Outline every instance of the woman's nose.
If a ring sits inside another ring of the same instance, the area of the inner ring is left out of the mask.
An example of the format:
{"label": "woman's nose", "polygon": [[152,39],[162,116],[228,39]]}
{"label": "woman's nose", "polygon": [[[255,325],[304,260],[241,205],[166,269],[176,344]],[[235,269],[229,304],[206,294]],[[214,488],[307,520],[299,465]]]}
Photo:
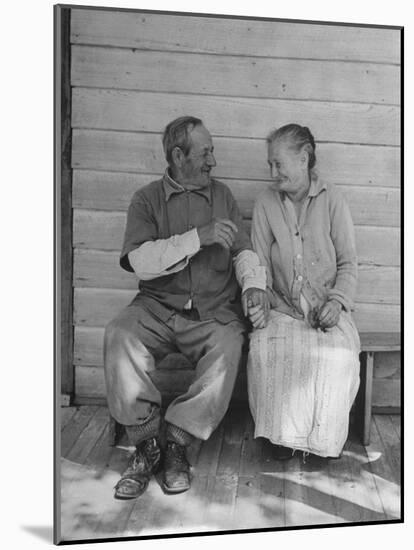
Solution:
{"label": "woman's nose", "polygon": [[271,169],[271,176],[274,180],[278,175],[278,171],[275,165],[272,162],[271,166],[270,171]]}

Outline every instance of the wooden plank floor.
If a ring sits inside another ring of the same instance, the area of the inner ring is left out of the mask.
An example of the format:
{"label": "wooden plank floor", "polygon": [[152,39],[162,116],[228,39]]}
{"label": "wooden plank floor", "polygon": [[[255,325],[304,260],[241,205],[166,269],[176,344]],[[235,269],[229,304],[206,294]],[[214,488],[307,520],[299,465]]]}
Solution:
{"label": "wooden plank floor", "polygon": [[308,457],[305,462],[299,453],[285,463],[273,460],[271,446],[265,439],[253,439],[253,421],[247,409],[231,408],[220,426],[208,441],[191,449],[194,479],[190,491],[179,495],[167,495],[162,492],[159,478],[153,478],[146,493],[135,501],[118,501],[113,498],[113,488],[125,467],[132,448],[125,439],[116,448],[108,447],[108,413],[105,407],[83,406],[62,409],[61,508],[61,531],[63,540],[75,540],[186,532],[211,531],[390,520],[400,518],[400,415],[375,415],[372,423],[371,444],[365,448],[351,431],[341,459],[329,460],[317,457]]}

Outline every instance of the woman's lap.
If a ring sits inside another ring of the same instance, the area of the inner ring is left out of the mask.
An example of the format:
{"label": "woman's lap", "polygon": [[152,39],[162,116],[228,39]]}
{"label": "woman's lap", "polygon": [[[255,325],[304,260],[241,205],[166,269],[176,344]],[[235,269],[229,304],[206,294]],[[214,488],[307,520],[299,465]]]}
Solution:
{"label": "woman's lap", "polygon": [[248,366],[249,402],[256,425],[256,436],[266,437],[275,443],[302,449],[324,455],[339,453],[347,434],[349,410],[356,393],[359,381],[358,338],[355,327],[348,317],[342,319],[337,327],[324,333],[308,327],[305,323],[272,310],[268,326],[251,334]]}

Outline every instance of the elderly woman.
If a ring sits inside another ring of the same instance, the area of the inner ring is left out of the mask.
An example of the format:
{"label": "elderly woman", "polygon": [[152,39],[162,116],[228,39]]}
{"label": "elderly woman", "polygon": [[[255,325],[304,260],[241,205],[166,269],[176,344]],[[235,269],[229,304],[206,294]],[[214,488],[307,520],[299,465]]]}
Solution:
{"label": "elderly woman", "polygon": [[350,408],[355,398],[359,384],[359,338],[351,313],[357,278],[357,262],[353,225],[348,207],[335,186],[319,179],[314,170],[316,160],[314,139],[308,128],[291,123],[274,131],[268,137],[268,160],[274,184],[259,196],[254,207],[252,230],[253,246],[267,272],[267,291],[269,303],[264,306],[250,304],[249,315],[255,330],[251,333],[248,367],[249,404],[255,423],[255,436],[269,439],[275,446],[275,456],[280,459],[288,458],[297,450],[326,457],[339,457],[347,437]]}

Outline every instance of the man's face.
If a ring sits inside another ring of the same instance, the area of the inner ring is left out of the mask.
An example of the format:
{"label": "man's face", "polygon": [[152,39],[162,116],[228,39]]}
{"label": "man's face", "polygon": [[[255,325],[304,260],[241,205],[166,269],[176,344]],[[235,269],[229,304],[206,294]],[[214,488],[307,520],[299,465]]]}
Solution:
{"label": "man's face", "polygon": [[216,166],[216,162],[213,152],[214,149],[211,136],[207,129],[202,124],[194,127],[190,133],[191,147],[189,152],[181,168],[180,183],[187,188],[203,188],[209,186],[210,182],[210,172],[212,168]]}

